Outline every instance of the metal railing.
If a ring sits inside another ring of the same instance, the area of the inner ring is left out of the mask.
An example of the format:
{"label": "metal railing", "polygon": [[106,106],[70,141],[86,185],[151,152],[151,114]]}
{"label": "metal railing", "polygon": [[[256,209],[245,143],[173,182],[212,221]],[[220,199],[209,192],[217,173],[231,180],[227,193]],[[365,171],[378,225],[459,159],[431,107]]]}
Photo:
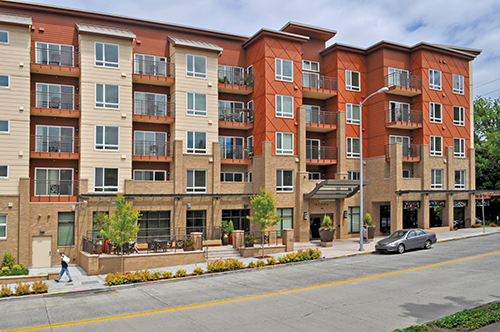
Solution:
{"label": "metal railing", "polygon": [[37,152],[40,154],[49,152],[52,157],[55,154],[59,154],[59,156],[64,156],[61,154],[75,153],[79,153],[79,137],[69,136],[62,136],[40,135],[31,135],[31,152]]}
{"label": "metal railing", "polygon": [[399,73],[396,72],[389,74],[384,77],[384,86],[391,87],[396,87],[407,91],[420,92],[422,91],[422,78],[417,76],[406,74],[408,73]]}
{"label": "metal railing", "polygon": [[153,116],[162,117],[172,117],[175,112],[175,103],[171,102],[165,102],[149,100],[139,99],[134,99],[134,114],[141,115]]}
{"label": "metal railing", "polygon": [[[421,145],[413,144],[403,144],[402,147],[402,157],[406,160],[417,160],[421,158]],[[385,152],[386,160],[389,160],[391,157],[391,144],[387,144],[386,146],[385,144]]]}
{"label": "metal railing", "polygon": [[225,108],[219,107],[219,120],[228,123],[253,123],[253,111],[248,109],[239,109]]}
{"label": "metal railing", "polygon": [[32,47],[32,54],[31,61],[36,64],[43,65],[49,65],[51,69],[61,69],[61,67],[69,67],[70,72],[72,67],[79,67],[79,52],[72,50],[73,51],[41,47]]}
{"label": "metal railing", "polygon": [[337,112],[330,112],[311,109],[306,109],[306,124],[312,124],[320,126],[333,126],[337,124]]}
{"label": "metal railing", "polygon": [[253,232],[244,232],[244,238],[242,243],[238,242],[238,240],[234,238],[233,239],[236,248],[251,247],[251,246],[256,247],[263,247],[261,246],[267,247],[278,246],[283,245],[282,232],[281,230],[276,230],[272,231],[267,231],[263,232],[259,231]]}
{"label": "metal railing", "polygon": [[302,82],[303,90],[306,90],[332,94],[337,92],[337,78],[329,77],[322,75],[316,73],[302,72]]}
{"label": "metal railing", "polygon": [[242,160],[246,159],[248,157],[245,155],[245,151],[244,146],[240,145],[221,145],[221,159],[225,159]]}
{"label": "metal railing", "polygon": [[134,74],[138,74],[151,76],[166,77],[174,77],[174,64],[169,62],[154,60],[134,59]]}
{"label": "metal railing", "polygon": [[423,124],[423,116],[421,111],[411,110],[406,109],[398,107],[385,111],[386,123],[395,123],[395,122],[410,126],[418,126]]}
{"label": "metal railing", "polygon": [[161,156],[165,157],[171,155],[169,147],[171,145],[167,142],[157,141],[137,140],[134,140],[134,155],[143,156]]}
{"label": "metal railing", "polygon": [[218,82],[224,84],[225,87],[230,86],[228,87],[235,86],[240,86],[253,87],[253,75],[247,73],[243,68],[237,67],[233,67],[230,69],[224,69],[218,68]]}
{"label": "metal railing", "polygon": [[[175,236],[184,237],[189,235],[193,232],[199,232],[203,234],[204,239],[209,240],[220,240],[222,236],[220,226],[191,226],[189,227],[174,227],[152,228],[145,228],[140,230],[137,237],[138,238],[137,243],[146,243],[152,240],[160,240],[168,237]],[[98,235],[100,235],[100,230],[87,230],[86,236],[93,239],[98,239]]]}
{"label": "metal railing", "polygon": [[68,93],[60,93],[37,91],[32,91],[32,99],[31,103],[33,107],[41,108],[45,108],[59,110],[55,113],[61,113],[60,110],[80,110],[80,97],[78,94]]}
{"label": "metal railing", "polygon": [[41,200],[41,197],[53,198],[55,197],[59,198],[63,197],[67,198],[70,196],[78,196],[78,180],[36,180],[31,180],[32,190],[32,196],[37,198]]}
{"label": "metal railing", "polygon": [[337,148],[335,147],[323,146],[317,147],[313,147],[309,146],[307,147],[306,148],[306,159],[309,159],[313,161],[324,162],[333,162],[337,160]]}

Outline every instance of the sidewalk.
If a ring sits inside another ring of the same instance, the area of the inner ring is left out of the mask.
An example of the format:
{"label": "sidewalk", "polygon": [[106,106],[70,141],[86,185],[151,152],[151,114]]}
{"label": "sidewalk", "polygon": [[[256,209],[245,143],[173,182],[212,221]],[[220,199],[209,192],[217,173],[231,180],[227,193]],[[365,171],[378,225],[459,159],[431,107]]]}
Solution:
{"label": "sidewalk", "polygon": [[[88,276],[84,270],[78,266],[70,266],[69,269],[73,282],[67,283],[68,278],[65,274],[58,284],[53,280],[46,281],[49,293],[68,292],[107,288],[104,281],[106,274],[92,276]],[[377,241],[385,237],[379,236],[369,243],[364,245],[364,252],[358,251],[359,247],[359,238],[355,238],[340,240],[334,240],[333,246],[328,248],[319,246],[319,240],[310,242],[295,243],[295,252],[302,249],[313,248],[319,248],[325,258],[331,258],[348,256],[372,252]],[[455,231],[450,231],[441,233],[437,233],[438,242],[483,235],[483,228],[468,228]],[[189,275],[196,267],[200,267],[206,270],[207,264],[205,263],[174,266],[156,269],[150,269],[150,271],[158,270],[175,272],[180,269],[185,269]],[[30,274],[34,274],[60,271],[60,267],[30,269]],[[246,267],[252,261],[258,261],[254,258],[242,258],[240,259]],[[492,228],[485,228],[486,234],[500,232],[500,229]],[[278,253],[270,256],[280,257],[287,253]]]}

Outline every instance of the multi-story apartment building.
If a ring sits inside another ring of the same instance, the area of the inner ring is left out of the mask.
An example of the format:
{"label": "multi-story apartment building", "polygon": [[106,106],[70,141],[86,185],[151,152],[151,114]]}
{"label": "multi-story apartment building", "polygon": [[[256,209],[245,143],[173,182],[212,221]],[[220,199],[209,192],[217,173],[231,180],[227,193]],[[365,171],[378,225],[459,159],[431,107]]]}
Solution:
{"label": "multi-story apartment building", "polygon": [[[160,22],[11,1],[0,1],[0,253],[11,252],[30,267],[58,264],[57,249],[62,249],[74,258],[82,248],[82,237],[92,230],[94,213],[113,210],[117,192],[124,193],[128,201],[142,212],[141,235],[147,235],[150,230],[197,229],[204,232],[230,218],[239,230],[258,230],[245,216],[251,215],[250,198],[263,187],[275,193],[279,213],[284,217],[275,230],[293,229],[295,241],[307,241],[318,236],[319,223],[325,213],[333,217],[337,238],[359,237],[360,130],[364,130],[364,211],[372,214],[379,233],[404,227],[449,228],[456,216],[464,219],[475,217],[472,85],[472,62],[480,50],[421,43],[411,47],[383,41],[365,49],[337,43],[325,47],[337,31],[291,22],[278,31],[263,28],[251,37]],[[363,128],[360,128],[360,102],[385,85],[390,90],[372,97],[363,107]]]}

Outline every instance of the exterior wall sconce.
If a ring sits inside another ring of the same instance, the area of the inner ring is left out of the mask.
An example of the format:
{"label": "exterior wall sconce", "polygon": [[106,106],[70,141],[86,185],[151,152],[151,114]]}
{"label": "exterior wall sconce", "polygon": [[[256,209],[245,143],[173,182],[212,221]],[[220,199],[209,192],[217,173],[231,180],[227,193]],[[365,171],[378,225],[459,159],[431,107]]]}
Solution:
{"label": "exterior wall sconce", "polygon": [[308,213],[309,212],[305,211],[303,213],[303,219],[306,220],[308,219]]}
{"label": "exterior wall sconce", "polygon": [[344,210],[343,214],[343,218],[347,218],[347,213],[348,215],[347,210]]}
{"label": "exterior wall sconce", "polygon": [[187,203],[186,205],[188,210],[189,209],[191,208],[191,203]]}

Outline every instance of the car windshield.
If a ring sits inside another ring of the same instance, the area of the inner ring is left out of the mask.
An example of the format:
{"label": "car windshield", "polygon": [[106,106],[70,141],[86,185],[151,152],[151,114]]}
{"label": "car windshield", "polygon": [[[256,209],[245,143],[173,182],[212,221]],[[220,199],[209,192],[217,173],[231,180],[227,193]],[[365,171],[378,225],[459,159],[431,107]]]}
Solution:
{"label": "car windshield", "polygon": [[394,238],[398,239],[402,238],[406,235],[407,231],[397,231],[393,233],[387,238],[391,238],[395,239]]}

